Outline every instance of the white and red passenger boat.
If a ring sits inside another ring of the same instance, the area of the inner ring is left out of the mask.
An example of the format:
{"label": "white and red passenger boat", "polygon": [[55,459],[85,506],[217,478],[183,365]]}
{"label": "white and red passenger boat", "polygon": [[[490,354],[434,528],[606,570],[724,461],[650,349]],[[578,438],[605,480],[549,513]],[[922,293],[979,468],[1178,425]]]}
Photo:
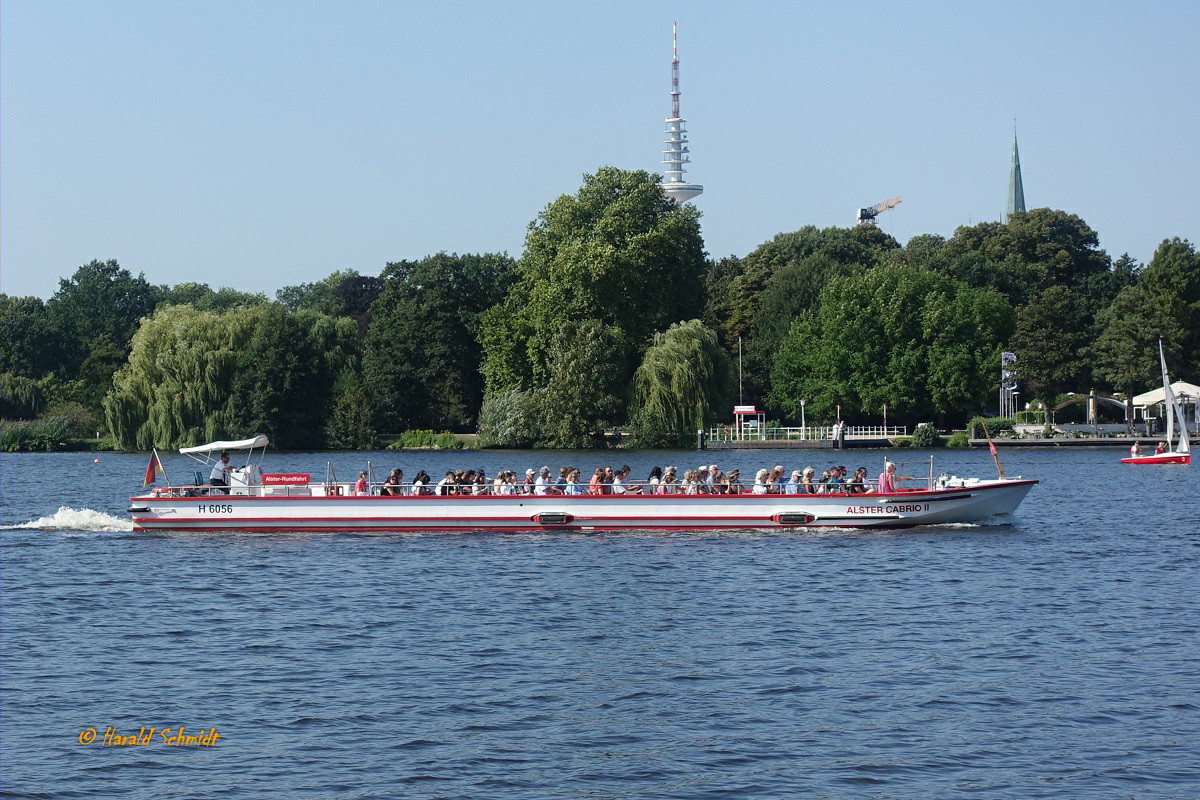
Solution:
{"label": "white and red passenger boat", "polygon": [[[1013,513],[1037,480],[1008,479],[984,480],[942,476],[934,480],[931,464],[928,486],[882,493],[766,494],[547,494],[353,495],[353,484],[327,480],[313,483],[308,475],[261,473],[261,459],[230,472],[229,493],[202,483],[200,472],[194,485],[169,486],[130,498],[134,531],[367,532],[466,532],[784,530],[827,527],[876,528],[975,522]],[[238,442],[215,442],[179,452],[207,456],[230,450],[255,450],[266,447],[266,436]]]}

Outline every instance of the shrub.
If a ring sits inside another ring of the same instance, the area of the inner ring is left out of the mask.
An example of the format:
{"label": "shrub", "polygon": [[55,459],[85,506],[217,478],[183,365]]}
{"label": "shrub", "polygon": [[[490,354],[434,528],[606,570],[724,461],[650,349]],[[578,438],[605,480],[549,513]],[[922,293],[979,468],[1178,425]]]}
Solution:
{"label": "shrub", "polygon": [[955,431],[948,439],[946,443],[946,447],[951,448],[965,448],[969,446],[969,432],[965,431]]}
{"label": "shrub", "polygon": [[429,430],[410,430],[402,433],[398,439],[389,445],[387,449],[436,449],[443,450],[463,448],[464,443],[448,431],[444,431],[436,433]]}
{"label": "shrub", "polygon": [[1015,423],[1013,418],[985,418],[977,416],[971,419],[968,425],[968,431],[974,426],[982,435],[984,423],[986,425],[988,433],[994,437],[998,432],[1005,431],[1012,431]]}
{"label": "shrub", "polygon": [[0,429],[0,450],[11,452],[49,451],[71,449],[77,445],[80,434],[73,419],[65,415],[48,415],[35,420],[4,421]]}
{"label": "shrub", "polygon": [[484,400],[480,413],[478,447],[483,448],[527,448],[535,446],[544,436],[537,396],[534,391],[513,390],[504,394],[489,396]]}
{"label": "shrub", "polygon": [[940,435],[934,426],[929,423],[920,423],[914,430],[914,434],[912,438],[912,446],[919,448],[938,448],[943,446],[943,441]]}

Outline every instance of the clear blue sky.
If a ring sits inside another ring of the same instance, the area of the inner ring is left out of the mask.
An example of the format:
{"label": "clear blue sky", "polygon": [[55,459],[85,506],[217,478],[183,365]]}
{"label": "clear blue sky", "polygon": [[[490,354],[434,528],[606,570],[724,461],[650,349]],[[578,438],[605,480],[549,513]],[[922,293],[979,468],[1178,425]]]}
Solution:
{"label": "clear blue sky", "polygon": [[901,240],[999,217],[1004,204],[1014,116],[1018,125],[1027,204],[1076,212],[1100,234],[1102,248],[1146,262],[1163,237],[1200,238],[1200,169],[1195,141],[1200,127],[1200,3],[921,3],[539,2],[502,3],[61,1],[3,5],[3,292],[47,296],[83,262],[112,258],[155,283],[199,282],[267,293],[347,268],[377,275],[385,263],[445,251],[521,253],[526,226],[544,206],[602,165],[657,171],[669,98],[671,21],[679,18],[683,116],[687,117],[705,241],[711,256],[744,255],[775,234],[805,226],[851,225],[856,208],[899,194],[904,204],[880,217],[881,227]]}

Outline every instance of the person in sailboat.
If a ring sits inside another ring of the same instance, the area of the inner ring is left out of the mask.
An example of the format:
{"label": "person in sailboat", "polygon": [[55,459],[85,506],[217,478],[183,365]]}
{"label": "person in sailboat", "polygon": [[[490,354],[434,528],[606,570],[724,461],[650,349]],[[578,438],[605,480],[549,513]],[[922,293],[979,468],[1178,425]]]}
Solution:
{"label": "person in sailboat", "polygon": [[1131,457],[1138,457],[1140,454],[1140,444],[1136,441],[1130,446],[1130,453]]}
{"label": "person in sailboat", "polygon": [[1159,455],[1167,452],[1167,446],[1165,442],[1159,442],[1156,446],[1154,451],[1155,455]]}

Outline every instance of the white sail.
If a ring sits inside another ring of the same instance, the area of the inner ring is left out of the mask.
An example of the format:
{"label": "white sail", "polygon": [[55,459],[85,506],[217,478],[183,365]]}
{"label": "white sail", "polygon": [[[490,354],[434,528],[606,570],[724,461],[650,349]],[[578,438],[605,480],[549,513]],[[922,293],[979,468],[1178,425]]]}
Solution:
{"label": "white sail", "polygon": [[1170,385],[1161,338],[1159,342],[1160,357],[1164,394],[1165,413],[1167,424],[1167,432],[1166,436],[1168,444],[1174,445],[1175,409],[1177,405],[1173,391]]}
{"label": "white sail", "polygon": [[[1190,446],[1187,427],[1181,407],[1170,384],[1161,338],[1159,344],[1164,392],[1165,415],[1167,420],[1167,442],[1174,445],[1174,452],[1182,454],[1190,453]],[[1177,444],[1175,440],[1175,427],[1177,423],[1179,427],[1179,435]]]}

